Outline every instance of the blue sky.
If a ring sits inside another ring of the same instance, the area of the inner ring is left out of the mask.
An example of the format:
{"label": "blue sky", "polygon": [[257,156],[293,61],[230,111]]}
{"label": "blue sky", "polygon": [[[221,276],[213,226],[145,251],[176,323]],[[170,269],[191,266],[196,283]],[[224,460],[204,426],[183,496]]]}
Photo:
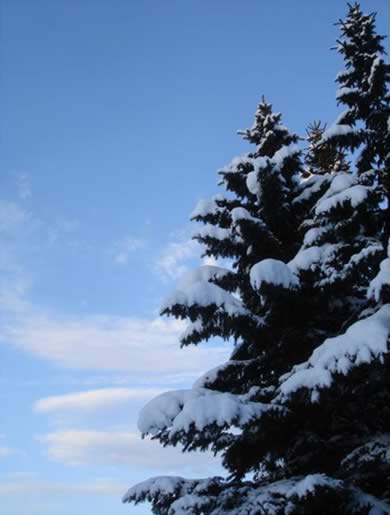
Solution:
{"label": "blue sky", "polygon": [[[189,456],[140,440],[136,428],[137,412],[146,401],[165,389],[187,387],[205,370],[223,361],[227,349],[216,343],[206,348],[178,350],[177,338],[183,327],[175,321],[158,319],[158,307],[179,275],[198,261],[199,248],[191,241],[189,214],[198,200],[217,192],[215,171],[247,148],[235,132],[250,125],[258,100],[263,93],[284,115],[284,124],[303,135],[306,123],[318,118],[332,123],[338,111],[333,80],[342,63],[331,50],[338,30],[332,24],[346,12],[344,1],[229,0],[117,0],[113,2],[98,0],[4,0],[1,7],[1,44],[0,267],[0,397],[3,405],[0,432],[0,501],[4,515],[38,515],[150,513],[147,507],[121,506],[120,499],[128,486],[151,475],[167,474],[206,475],[217,466],[207,455]],[[388,0],[365,0],[363,8],[378,11],[378,28],[384,34],[390,21]]]}

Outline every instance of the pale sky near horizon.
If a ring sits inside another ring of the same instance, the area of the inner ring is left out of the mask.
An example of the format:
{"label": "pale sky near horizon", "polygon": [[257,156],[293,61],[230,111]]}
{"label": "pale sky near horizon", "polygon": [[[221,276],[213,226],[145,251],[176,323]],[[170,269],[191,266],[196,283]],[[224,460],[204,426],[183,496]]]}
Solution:
{"label": "pale sky near horizon", "polygon": [[[303,136],[306,124],[317,118],[332,123],[340,109],[336,106],[334,78],[343,64],[331,48],[337,35],[336,21],[346,13],[345,1],[229,0],[4,0],[0,3],[1,143],[0,168],[0,376],[2,411],[0,430],[0,515],[93,515],[149,514],[149,507],[122,506],[120,499],[130,485],[154,475],[205,476],[219,467],[208,455],[188,455],[141,440],[136,428],[137,413],[146,401],[165,389],[189,387],[200,374],[224,361],[228,349],[217,342],[195,349],[180,350],[177,342],[182,324],[158,317],[158,307],[181,274],[198,262],[199,248],[191,240],[190,213],[198,200],[218,192],[216,171],[247,148],[235,132],[252,124],[255,108],[262,94],[283,114],[283,123]],[[379,33],[389,31],[389,0],[365,0],[360,3],[365,11],[377,11]]]}

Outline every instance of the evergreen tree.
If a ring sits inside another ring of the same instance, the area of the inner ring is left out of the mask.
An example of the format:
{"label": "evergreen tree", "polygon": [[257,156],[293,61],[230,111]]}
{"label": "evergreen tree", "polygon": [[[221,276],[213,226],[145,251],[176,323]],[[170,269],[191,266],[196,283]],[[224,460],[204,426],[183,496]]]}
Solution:
{"label": "evergreen tree", "polygon": [[375,24],[375,13],[367,15],[362,12],[358,3],[349,6],[349,11],[345,19],[339,22],[341,33],[337,49],[344,59],[345,67],[338,75],[336,80],[340,85],[337,95],[338,102],[345,105],[347,109],[338,119],[337,125],[344,125],[354,129],[350,143],[351,147],[362,143],[361,153],[357,161],[358,172],[363,172],[383,164],[386,152],[383,146],[383,141],[387,132],[387,123],[390,113],[388,83],[390,79],[390,67],[384,62],[384,48],[382,44],[384,37],[376,33]]}
{"label": "evergreen tree", "polygon": [[[342,37],[338,45],[346,59],[348,75],[354,79],[343,87],[359,89],[359,100],[339,119],[343,122],[325,131],[319,123],[311,126],[304,167],[297,137],[281,125],[281,118],[264,100],[259,104],[252,129],[240,132],[256,149],[236,159],[220,173],[226,193],[197,206],[192,218],[204,225],[194,236],[204,245],[206,255],[231,260],[232,267],[202,266],[184,278],[162,309],[164,314],[191,321],[181,344],[196,344],[215,336],[236,341],[230,361],[204,375],[190,390],[168,392],[151,401],[141,412],[139,426],[142,433],[151,435],[165,445],[181,444],[188,451],[210,449],[220,455],[228,476],[194,480],[179,478],[153,478],[130,489],[123,502],[151,501],[153,512],[159,515],[362,514],[390,514],[390,383],[388,345],[390,330],[390,258],[384,249],[386,211],[381,207],[387,193],[385,168],[390,158],[379,145],[380,133],[388,145],[388,125],[374,127],[372,119],[388,119],[386,74],[374,71],[387,69],[380,61],[382,37],[375,35],[374,15],[364,16],[357,5],[352,5],[345,22],[340,22]],[[346,163],[346,152],[362,146],[356,165],[358,174]],[[381,103],[362,87],[364,80],[375,84],[382,96]],[[358,52],[369,55],[360,62]],[[376,46],[374,60],[369,44]]]}
{"label": "evergreen tree", "polygon": [[323,124],[319,121],[314,121],[310,124],[309,124],[306,130],[308,145],[307,151],[305,153],[305,166],[306,176],[327,174],[331,172],[344,171],[349,171],[349,167],[346,158],[346,154],[335,145],[331,146],[330,144],[325,145],[321,145],[322,137],[326,129],[326,124]]}
{"label": "evergreen tree", "polygon": [[227,166],[219,172],[226,194],[217,196],[209,201],[201,201],[192,214],[192,219],[203,224],[193,237],[205,246],[204,255],[232,260],[232,271],[214,267],[202,267],[183,282],[196,282],[203,273],[203,278],[230,293],[238,293],[242,303],[248,311],[240,315],[221,309],[218,303],[214,303],[214,308],[191,305],[191,309],[184,303],[169,303],[162,313],[190,319],[192,323],[181,339],[182,344],[197,343],[214,335],[226,339],[232,337],[237,341],[244,339],[251,341],[263,323],[263,308],[258,301],[258,296],[251,286],[249,274],[252,266],[260,260],[267,257],[288,259],[297,251],[295,235],[298,227],[298,218],[293,215],[292,199],[298,176],[301,172],[300,151],[295,145],[299,138],[280,124],[281,114],[272,112],[272,106],[263,99],[257,109],[254,126],[249,130],[241,131],[246,139],[256,146],[255,151],[236,158]]}
{"label": "evergreen tree", "polygon": [[337,95],[338,103],[343,105],[347,108],[339,117],[335,124],[325,135],[322,142],[334,145],[339,145],[352,151],[359,148],[359,154],[355,164],[359,174],[367,174],[369,170],[383,186],[387,200],[387,209],[385,213],[383,239],[385,243],[390,231],[390,167],[387,159],[390,149],[388,130],[388,122],[390,115],[390,95],[389,91],[390,73],[390,66],[385,62],[383,42],[385,37],[377,34],[375,26],[375,13],[365,14],[361,11],[359,4],[349,4],[349,11],[345,19],[339,21],[341,36],[338,40],[337,50],[344,59],[345,69],[338,74],[336,79],[340,86]]}

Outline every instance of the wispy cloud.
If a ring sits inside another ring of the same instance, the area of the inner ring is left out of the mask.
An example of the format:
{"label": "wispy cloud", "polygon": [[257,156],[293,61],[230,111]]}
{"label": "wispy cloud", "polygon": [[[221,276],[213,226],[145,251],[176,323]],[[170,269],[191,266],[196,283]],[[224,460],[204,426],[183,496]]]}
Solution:
{"label": "wispy cloud", "polygon": [[0,459],[5,458],[15,453],[15,449],[10,448],[7,444],[6,441],[6,435],[2,434],[0,434]]}
{"label": "wispy cloud", "polygon": [[29,218],[29,214],[20,206],[16,203],[11,201],[4,200],[0,200],[0,232],[7,233],[12,232],[18,228],[26,222]]}
{"label": "wispy cloud", "polygon": [[31,177],[27,174],[23,173],[18,175],[16,179],[16,183],[18,198],[21,200],[25,200],[31,197],[32,195]]}
{"label": "wispy cloud", "polygon": [[13,452],[11,448],[0,446],[0,459],[9,456]]}
{"label": "wispy cloud", "polygon": [[167,244],[158,257],[156,264],[156,269],[160,276],[164,280],[177,280],[187,273],[193,266],[206,265],[213,265],[226,266],[230,269],[230,263],[226,260],[217,260],[212,256],[202,256],[204,249],[200,243],[188,236],[189,230],[187,229],[173,234],[172,237],[177,241],[172,241]]}
{"label": "wispy cloud", "polygon": [[[180,377],[182,382],[187,381],[224,360],[227,353],[226,347],[179,348],[179,336],[185,327],[184,321],[146,317],[129,317],[100,314],[92,315],[65,315],[60,312],[43,308],[29,301],[30,278],[22,267],[18,268],[17,249],[5,245],[0,247],[0,270],[4,271],[0,278],[0,342],[11,344],[27,352],[69,368],[132,372],[135,382],[141,378],[149,377],[160,384],[172,377]],[[186,271],[190,261],[199,256],[199,245],[191,239],[180,242],[171,242],[161,256],[159,262],[159,269],[164,276],[177,277]],[[28,217],[24,210],[10,202],[0,202],[0,229],[20,226]],[[144,245],[141,241],[128,238],[117,248],[116,261],[125,263],[130,252]],[[62,231],[73,231],[78,224],[64,224]]]}
{"label": "wispy cloud", "polygon": [[179,374],[183,377],[195,376],[209,367],[214,366],[226,357],[226,346],[206,348],[193,348],[179,349],[178,338],[185,325],[182,321],[159,319],[150,319],[104,316],[74,317],[61,317],[45,312],[26,304],[18,311],[8,314],[6,323],[0,320],[0,339],[4,342],[12,344],[25,351],[67,367],[80,369],[121,370],[133,373],[133,377],[152,377],[161,381],[173,374]]}
{"label": "wispy cloud", "polygon": [[[25,242],[23,226],[31,226],[32,237],[43,234],[42,225],[46,230],[49,223],[35,223],[34,217],[25,211],[17,202],[0,201],[0,317],[0,343],[12,345],[28,353],[68,368],[113,372],[121,371],[132,376],[132,384],[187,383],[200,374],[224,360],[227,354],[227,346],[219,346],[179,349],[179,336],[186,326],[183,321],[150,317],[120,316],[101,314],[80,315],[64,314],[59,310],[51,310],[30,301],[31,280],[28,265],[19,264],[19,246],[11,238],[1,233],[7,231],[20,242]],[[160,271],[167,276],[176,277],[185,271],[190,260],[199,255],[198,243],[184,238],[181,242],[171,242],[159,260]],[[132,238],[119,241],[114,254],[117,263],[125,263],[131,253],[143,246],[145,242]],[[75,232],[78,227],[77,222],[68,222],[54,218],[52,224],[63,232]],[[58,239],[58,232],[54,231],[53,239]],[[85,396],[76,400],[81,404]],[[38,233],[32,230],[37,227]]]}
{"label": "wispy cloud", "polygon": [[154,388],[106,388],[79,392],[56,396],[52,396],[40,399],[34,403],[33,408],[35,412],[44,413],[62,411],[94,411],[100,409],[105,409],[113,405],[123,403],[133,399],[140,399],[145,400],[161,393],[161,390]]}
{"label": "wispy cloud", "polygon": [[131,255],[138,250],[142,249],[146,244],[145,240],[134,238],[130,236],[118,241],[114,243],[112,253],[114,262],[119,265],[126,265],[128,262]]}
{"label": "wispy cloud", "polygon": [[65,495],[90,495],[90,494],[107,496],[117,496],[122,494],[126,486],[108,479],[98,480],[87,483],[72,483],[35,479],[32,478],[20,479],[13,478],[7,479],[2,478],[0,485],[0,495],[22,494],[31,493]]}
{"label": "wispy cloud", "polygon": [[70,218],[63,218],[57,217],[52,221],[47,224],[42,222],[47,234],[47,243],[49,247],[53,247],[57,245],[64,247],[65,243],[68,246],[74,246],[75,244],[74,236],[79,228],[79,223],[77,220]]}
{"label": "wispy cloud", "polygon": [[157,261],[157,269],[163,279],[176,279],[178,278],[188,271],[189,263],[198,257],[201,252],[201,247],[194,239],[187,239],[177,242],[170,242],[162,252]]}
{"label": "wispy cloud", "polygon": [[41,442],[46,445],[49,459],[68,465],[94,465],[98,464],[111,465],[130,465],[134,468],[152,469],[157,472],[174,470],[178,473],[184,473],[189,470],[193,473],[202,474],[210,472],[211,467],[215,467],[217,461],[211,453],[184,453],[177,447],[164,447],[156,441],[148,439],[141,439],[139,434],[130,432],[111,432],[89,431],[70,430],[49,433],[39,438]]}
{"label": "wispy cloud", "polygon": [[[226,348],[189,348],[181,350],[178,343],[179,335],[185,326],[184,322],[170,319],[130,317],[105,315],[65,315],[58,311],[49,310],[32,303],[29,299],[30,278],[23,267],[18,265],[18,254],[16,246],[7,246],[5,237],[1,238],[0,232],[0,240],[5,244],[0,246],[0,302],[1,313],[0,322],[0,342],[13,345],[24,351],[67,367],[77,369],[88,369],[131,372],[135,379],[149,377],[161,383],[173,376],[180,376],[184,382],[220,362],[226,355]],[[173,243],[162,262],[162,268],[169,274],[183,272],[180,261],[195,254],[193,241],[182,244]],[[18,205],[11,202],[0,202],[0,228],[9,229],[23,225],[28,216]],[[141,246],[141,242],[127,239],[126,252]],[[126,254],[121,254],[118,247],[117,259],[126,261]],[[74,230],[74,224],[66,225],[63,230],[70,231]],[[23,235],[15,230],[20,240]]]}
{"label": "wispy cloud", "polygon": [[10,475],[0,477],[0,488],[1,512],[8,515],[51,515],[59,513],[86,513],[95,512],[95,508],[89,509],[97,505],[105,505],[106,509],[111,505],[116,506],[128,485],[123,482],[107,478],[73,481],[59,480],[34,476],[27,477]]}

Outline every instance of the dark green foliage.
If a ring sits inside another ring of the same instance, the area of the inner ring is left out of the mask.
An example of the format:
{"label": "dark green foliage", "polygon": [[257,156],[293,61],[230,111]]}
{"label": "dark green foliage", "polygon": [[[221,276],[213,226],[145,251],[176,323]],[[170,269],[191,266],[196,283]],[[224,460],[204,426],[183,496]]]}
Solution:
{"label": "dark green foliage", "polygon": [[129,490],[124,502],[150,501],[156,515],[187,515],[390,514],[390,367],[388,343],[390,328],[390,261],[387,254],[390,224],[390,199],[389,68],[383,58],[383,37],[375,33],[375,15],[363,15],[358,4],[352,4],[341,26],[338,47],[347,68],[338,76],[338,101],[348,108],[330,129],[316,121],[307,127],[307,147],[303,152],[297,146],[301,139],[281,124],[281,117],[264,98],[257,108],[254,125],[241,133],[254,150],[233,160],[230,165],[219,172],[225,193],[197,206],[192,219],[203,224],[194,237],[204,246],[204,255],[229,261],[230,267],[202,267],[164,304],[162,313],[192,322],[181,341],[183,345],[196,344],[214,337],[235,341],[230,360],[204,376],[191,391],[171,393],[169,410],[160,398],[157,429],[149,422],[141,429],[166,445],[181,445],[185,451],[210,450],[219,455],[228,477],[191,480],[180,478],[154,478]]}
{"label": "dark green foliage", "polygon": [[314,175],[328,174],[332,172],[337,172],[339,171],[348,172],[349,168],[349,164],[346,160],[346,156],[344,151],[336,146],[331,144],[321,145],[321,140],[326,128],[326,124],[323,124],[319,121],[315,121],[308,125],[306,130],[308,145],[307,151],[305,153],[305,178]]}

